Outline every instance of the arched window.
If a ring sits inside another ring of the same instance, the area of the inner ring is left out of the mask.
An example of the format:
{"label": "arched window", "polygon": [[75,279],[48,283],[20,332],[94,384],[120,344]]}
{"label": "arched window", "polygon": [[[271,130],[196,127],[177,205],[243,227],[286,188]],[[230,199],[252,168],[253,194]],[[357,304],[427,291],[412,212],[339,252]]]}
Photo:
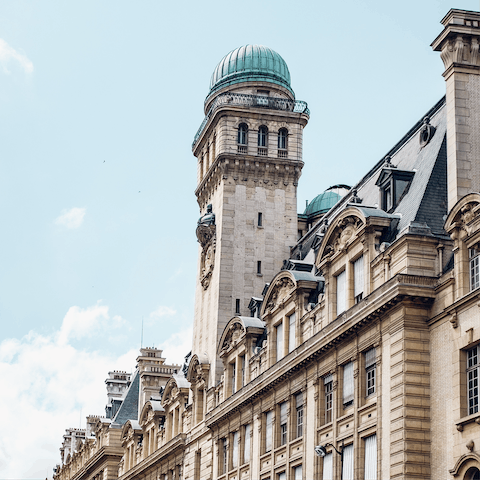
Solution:
{"label": "arched window", "polygon": [[243,123],[239,125],[238,130],[237,143],[240,145],[247,145],[247,138],[248,126],[244,123]]}
{"label": "arched window", "polygon": [[260,126],[258,132],[258,147],[266,147],[267,145],[268,130],[266,126]]}
{"label": "arched window", "polygon": [[465,480],[480,480],[480,471],[478,468],[474,467],[468,469],[464,477]]}
{"label": "arched window", "polygon": [[283,149],[283,150],[287,149],[287,142],[288,132],[286,128],[281,128],[278,133],[278,149]]}

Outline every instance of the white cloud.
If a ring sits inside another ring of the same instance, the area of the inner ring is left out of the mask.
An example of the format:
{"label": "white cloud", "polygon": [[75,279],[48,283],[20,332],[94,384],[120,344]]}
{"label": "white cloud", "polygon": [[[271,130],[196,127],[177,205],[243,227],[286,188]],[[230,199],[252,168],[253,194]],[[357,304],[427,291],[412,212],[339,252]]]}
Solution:
{"label": "white cloud", "polygon": [[55,223],[58,225],[62,225],[70,229],[75,229],[80,227],[83,222],[86,212],[86,208],[74,207],[70,209],[63,209],[60,216],[56,218]]}
{"label": "white cloud", "polygon": [[192,327],[173,334],[173,335],[165,341],[160,344],[159,348],[163,350],[163,356],[168,364],[176,363],[181,365],[184,361],[184,357],[192,350],[192,340],[193,332]]}
{"label": "white cloud", "polygon": [[60,461],[59,450],[65,429],[69,427],[85,427],[85,417],[90,414],[103,414],[106,397],[104,382],[108,372],[114,369],[132,370],[138,351],[130,351],[120,357],[111,354],[107,351],[93,352],[74,347],[69,341],[89,336],[107,323],[121,324],[120,316],[109,320],[108,307],[97,305],[86,309],[71,307],[65,316],[60,330],[49,335],[41,335],[33,331],[21,339],[7,339],[0,343],[0,377],[4,387],[0,396],[0,409],[2,413],[2,427],[8,435],[0,435],[0,478],[7,478],[51,478],[53,467]]}
{"label": "white cloud", "polygon": [[10,73],[7,66],[11,62],[9,61],[14,61],[18,62],[27,75],[33,73],[34,68],[32,63],[25,55],[18,52],[6,42],[2,39],[0,39],[0,64],[2,67],[4,72],[8,74]]}
{"label": "white cloud", "polygon": [[[6,339],[0,343],[0,376],[3,386],[0,398],[0,410],[2,414],[2,429],[9,435],[0,435],[0,478],[51,478],[53,467],[60,462],[59,450],[65,429],[70,427],[85,428],[85,416],[92,414],[103,415],[107,396],[104,381],[109,371],[114,369],[132,372],[139,350],[133,349],[118,357],[108,351],[108,338],[104,339],[107,348],[94,352],[89,349],[78,346],[81,339],[91,341],[92,336],[111,334],[111,327],[126,327],[126,321],[119,316],[110,316],[108,307],[98,304],[87,308],[72,307],[68,310],[58,331],[45,335],[32,331],[22,339]],[[173,335],[160,345],[167,362],[182,364],[185,356],[191,349],[192,328]],[[156,310],[162,315],[174,315],[175,309],[165,307]]]}
{"label": "white cloud", "polygon": [[[86,309],[75,306],[71,307],[64,318],[61,328],[58,335],[58,343],[62,345],[66,344],[69,340],[76,339],[81,339],[87,336],[92,336],[99,328],[102,321],[109,320],[108,307],[97,305]],[[118,324],[118,317],[115,317],[115,324]]]}
{"label": "white cloud", "polygon": [[159,306],[156,310],[150,313],[149,318],[155,320],[165,316],[172,316],[176,314],[176,310],[170,307],[164,306]]}

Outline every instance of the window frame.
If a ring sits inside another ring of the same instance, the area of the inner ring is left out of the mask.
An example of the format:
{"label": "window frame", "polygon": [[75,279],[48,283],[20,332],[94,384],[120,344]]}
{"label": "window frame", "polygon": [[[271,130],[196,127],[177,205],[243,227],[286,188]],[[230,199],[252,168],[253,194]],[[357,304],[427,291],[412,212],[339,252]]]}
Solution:
{"label": "window frame", "polygon": [[287,150],[288,148],[288,129],[283,127],[278,130],[278,137],[277,146],[279,150]]}
{"label": "window frame", "polygon": [[480,286],[480,251],[475,248],[469,248],[468,251],[469,261],[468,266],[469,264],[469,283],[470,291],[477,290]]}
{"label": "window frame", "polygon": [[[248,126],[246,123],[242,122],[243,123],[240,123],[238,127],[237,140],[237,145],[243,146],[247,146],[248,144]],[[244,139],[244,142],[240,141]]]}
{"label": "window frame", "polygon": [[268,146],[268,128],[266,125],[263,125],[259,126],[258,131],[257,146],[261,148],[267,148]]}
{"label": "window frame", "polygon": [[288,401],[286,400],[279,404],[279,442],[279,446],[285,446],[288,442]]}
{"label": "window frame", "polygon": [[331,423],[333,420],[333,404],[334,400],[333,395],[333,376],[334,375],[330,374],[323,377],[324,389],[324,414],[325,424]]}
{"label": "window frame", "polygon": [[365,398],[375,395],[376,391],[377,383],[377,373],[376,369],[377,363],[377,359],[376,348],[372,347],[364,352],[365,368]]}
{"label": "window frame", "polygon": [[[295,410],[296,414],[295,419],[295,430],[296,438],[299,438],[303,436],[304,413],[304,405],[303,392],[299,392],[294,396],[295,400]],[[298,402],[301,396],[301,403]]]}
{"label": "window frame", "polygon": [[466,377],[467,411],[467,415],[473,415],[479,413],[480,409],[479,403],[480,403],[479,387],[480,377],[480,345],[476,345],[466,350]]}

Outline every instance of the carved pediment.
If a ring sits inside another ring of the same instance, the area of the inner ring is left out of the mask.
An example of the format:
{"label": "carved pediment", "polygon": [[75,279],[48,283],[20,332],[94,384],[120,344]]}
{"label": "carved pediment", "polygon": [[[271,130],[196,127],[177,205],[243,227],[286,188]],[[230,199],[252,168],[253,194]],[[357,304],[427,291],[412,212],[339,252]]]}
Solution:
{"label": "carved pediment", "polygon": [[238,341],[244,333],[245,330],[241,324],[235,321],[230,327],[228,331],[225,336],[224,341],[222,345],[221,351],[226,351]]}
{"label": "carved pediment", "polygon": [[480,194],[472,193],[460,199],[450,212],[445,223],[445,229],[451,236],[453,240],[460,240],[477,232],[480,228]]}
{"label": "carved pediment", "polygon": [[294,282],[289,278],[284,277],[277,280],[274,285],[270,295],[267,301],[267,305],[266,309],[271,311],[287,297],[295,287]]}

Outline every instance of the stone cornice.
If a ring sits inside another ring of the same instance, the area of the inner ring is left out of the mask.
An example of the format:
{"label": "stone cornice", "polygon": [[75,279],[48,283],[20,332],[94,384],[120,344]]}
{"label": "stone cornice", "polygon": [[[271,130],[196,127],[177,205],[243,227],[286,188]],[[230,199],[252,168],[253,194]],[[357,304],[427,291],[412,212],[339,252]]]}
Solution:
{"label": "stone cornice", "polygon": [[195,192],[198,202],[201,207],[206,204],[208,197],[218,186],[223,180],[232,179],[236,182],[240,183],[250,181],[261,183],[264,186],[272,185],[272,187],[282,182],[285,186],[291,183],[297,186],[304,163],[301,161],[268,157],[245,155],[230,155],[232,156],[219,155],[197,188]]}
{"label": "stone cornice", "polygon": [[435,297],[434,288],[438,279],[434,277],[425,277],[412,275],[398,274],[367,297],[330,323],[323,329],[308,339],[301,345],[252,381],[239,392],[231,396],[206,416],[206,425],[211,428],[228,418],[234,412],[239,410],[267,392],[299,370],[307,365],[357,331],[366,324],[375,321],[380,316],[404,300],[419,301],[427,305],[433,301]]}
{"label": "stone cornice", "polygon": [[139,463],[122,475],[118,480],[124,480],[138,478],[137,476],[153,465],[156,464],[166,457],[170,457],[175,455],[180,452],[184,452],[185,448],[187,435],[184,432],[175,437]]}
{"label": "stone cornice", "polygon": [[[123,455],[123,447],[104,446],[97,451],[73,476],[69,477],[70,480],[74,480],[82,478],[87,475],[93,470],[97,468],[102,464],[107,462],[113,460],[118,464],[120,460]],[[54,478],[61,478],[61,471],[58,475],[54,476]],[[70,465],[63,465],[62,470],[66,467]]]}

